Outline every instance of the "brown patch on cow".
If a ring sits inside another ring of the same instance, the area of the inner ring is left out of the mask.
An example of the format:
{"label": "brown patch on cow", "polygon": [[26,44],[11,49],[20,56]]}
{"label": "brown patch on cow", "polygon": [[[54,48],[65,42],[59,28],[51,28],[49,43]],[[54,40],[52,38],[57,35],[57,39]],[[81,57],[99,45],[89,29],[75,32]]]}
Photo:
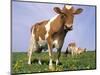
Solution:
{"label": "brown patch on cow", "polygon": [[62,17],[61,19],[62,15],[58,15],[58,17],[52,22],[51,23],[50,28],[50,32],[48,32],[52,34],[58,32],[60,32],[58,31],[62,29],[61,28],[65,29],[63,28],[64,24],[63,26],[64,21]]}
{"label": "brown patch on cow", "polygon": [[31,31],[32,31],[33,26],[34,28],[34,32],[31,34],[35,34],[36,41],[39,41],[39,37],[43,40],[45,40],[45,36],[46,32],[45,25],[47,24],[48,20],[47,20],[40,22],[35,24],[35,25],[32,26]]}

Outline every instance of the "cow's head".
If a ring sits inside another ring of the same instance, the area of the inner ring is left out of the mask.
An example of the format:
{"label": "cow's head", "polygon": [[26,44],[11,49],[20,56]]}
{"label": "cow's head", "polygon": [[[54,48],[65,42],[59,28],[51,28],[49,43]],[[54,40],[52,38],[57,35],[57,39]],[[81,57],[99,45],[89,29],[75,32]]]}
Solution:
{"label": "cow's head", "polygon": [[74,15],[79,14],[84,10],[81,8],[79,8],[75,10],[74,7],[73,7],[70,5],[65,5],[62,10],[58,7],[54,7],[54,11],[62,16],[63,21],[65,26],[65,29],[70,30],[72,30],[73,24]]}

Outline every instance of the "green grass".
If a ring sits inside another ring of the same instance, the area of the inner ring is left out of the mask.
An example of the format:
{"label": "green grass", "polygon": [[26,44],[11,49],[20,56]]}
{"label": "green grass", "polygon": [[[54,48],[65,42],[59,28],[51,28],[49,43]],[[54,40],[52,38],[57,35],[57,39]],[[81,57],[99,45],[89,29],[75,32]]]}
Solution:
{"label": "green grass", "polygon": [[[38,57],[36,53],[33,53],[32,56],[32,65],[28,65],[27,62],[28,60],[27,53],[23,52],[13,52],[12,55],[12,73],[14,74],[18,73],[16,74],[21,73],[32,73],[36,72],[34,73],[39,72],[50,72],[49,68],[48,67],[49,58],[48,56],[48,52],[45,52],[41,53],[40,58],[41,56],[42,61],[42,65],[39,65],[37,62],[37,57]],[[53,71],[66,71],[81,70],[96,69],[96,59],[95,55],[96,56],[94,51],[89,51],[87,52],[77,56],[71,57],[73,56],[69,55],[65,56],[64,53],[62,53],[60,58],[61,64],[57,66],[55,66],[55,60],[54,62],[55,70]],[[54,55],[56,55],[54,52],[53,56],[54,56],[53,60],[57,59],[55,58],[56,56]]]}

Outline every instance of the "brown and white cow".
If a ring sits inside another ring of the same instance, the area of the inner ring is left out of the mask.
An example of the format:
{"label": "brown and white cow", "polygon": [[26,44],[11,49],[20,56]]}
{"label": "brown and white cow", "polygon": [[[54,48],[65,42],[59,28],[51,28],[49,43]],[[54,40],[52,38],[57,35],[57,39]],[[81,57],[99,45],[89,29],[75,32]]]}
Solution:
{"label": "brown and white cow", "polygon": [[86,48],[79,48],[81,47],[78,48],[75,42],[71,42],[73,43],[69,43],[65,53],[66,54],[70,53],[72,56],[82,54],[80,53],[86,52]]}
{"label": "brown and white cow", "polygon": [[[77,9],[73,9],[75,8],[69,5],[63,5],[65,6],[61,9],[58,7],[54,7],[54,11],[58,14],[56,15],[52,18],[50,20],[46,20],[35,24],[35,25],[32,26],[31,31],[31,39],[30,46],[28,52],[28,64],[31,64],[31,59],[32,51],[35,52],[41,52],[43,48],[47,45],[48,46],[49,58],[50,59],[49,63],[49,67],[53,67],[52,64],[53,66],[52,61],[53,61],[52,58],[52,49],[55,48],[57,49],[57,55],[56,66],[59,62],[59,58],[61,53],[61,49],[64,41],[65,36],[68,31],[72,30],[73,25],[74,15],[79,14],[81,13],[83,9],[79,8]],[[40,59],[39,62],[41,65]]]}
{"label": "brown and white cow", "polygon": [[70,42],[72,43],[69,43],[65,53],[66,54],[70,53],[72,56],[75,55],[78,49],[76,46],[76,43],[74,42]]}

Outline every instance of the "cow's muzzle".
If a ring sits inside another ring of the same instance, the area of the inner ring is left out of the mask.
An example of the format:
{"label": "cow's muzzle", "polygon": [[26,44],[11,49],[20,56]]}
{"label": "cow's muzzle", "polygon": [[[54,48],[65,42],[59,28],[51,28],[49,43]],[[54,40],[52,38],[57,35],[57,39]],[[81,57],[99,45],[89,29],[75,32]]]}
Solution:
{"label": "cow's muzzle", "polygon": [[73,30],[73,29],[72,25],[71,27],[64,27],[65,30],[69,31]]}

